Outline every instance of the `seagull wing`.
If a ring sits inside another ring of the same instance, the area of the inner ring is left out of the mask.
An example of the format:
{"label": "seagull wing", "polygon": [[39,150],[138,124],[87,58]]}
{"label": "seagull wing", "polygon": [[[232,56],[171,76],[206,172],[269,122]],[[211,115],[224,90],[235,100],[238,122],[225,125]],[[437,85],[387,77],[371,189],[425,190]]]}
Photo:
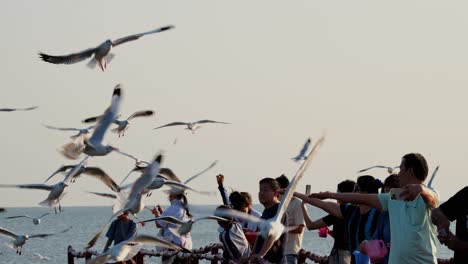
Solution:
{"label": "seagull wing", "polygon": [[152,116],[154,113],[154,111],[150,110],[145,110],[143,111],[138,111],[134,113],[129,117],[128,116],[127,120],[130,120],[137,117],[143,117]]}
{"label": "seagull wing", "polygon": [[12,187],[30,189],[34,189],[45,190],[49,191],[52,190],[52,186],[43,184],[28,184],[12,185],[0,184],[0,188],[7,188]]}
{"label": "seagull wing", "polygon": [[64,233],[69,231],[72,227],[73,226],[71,226],[66,229],[56,233],[40,234],[30,235],[29,238],[35,238],[40,237],[38,238],[43,238],[54,235]]}
{"label": "seagull wing", "polygon": [[386,166],[380,165],[374,165],[376,166],[372,166],[368,168],[364,169],[358,171],[357,173],[361,173],[371,169],[378,168],[384,168],[388,169],[390,167]]}
{"label": "seagull wing", "polygon": [[17,235],[11,231],[8,230],[0,227],[0,235],[8,236],[14,239],[16,239],[18,235]]}
{"label": "seagull wing", "polygon": [[181,251],[183,249],[182,248],[164,239],[146,235],[140,235],[130,240],[129,242],[134,242],[139,243],[150,244],[170,249],[177,251]]}
{"label": "seagull wing", "polygon": [[151,164],[146,168],[144,173],[136,180],[132,186],[128,200],[130,201],[137,198],[137,195],[140,194],[151,184],[158,173],[163,156],[160,153]]}
{"label": "seagull wing", "polygon": [[203,124],[204,123],[213,123],[226,124],[230,124],[232,123],[218,121],[210,120],[200,120],[193,123]]}
{"label": "seagull wing", "polygon": [[310,153],[302,164],[296,174],[291,181],[286,191],[283,196],[276,214],[273,220],[277,222],[281,221],[284,213],[289,203],[292,198],[295,191],[297,185],[310,165],[318,150],[325,140],[323,135],[316,143]]}
{"label": "seagull wing", "polygon": [[187,179],[184,183],[185,184],[187,184],[194,179],[203,174],[212,168],[216,165],[218,161],[216,160],[205,169],[191,177]]}
{"label": "seagull wing", "polygon": [[45,213],[39,217],[37,218],[39,219],[43,218],[45,216],[51,214],[48,212],[46,213]]}
{"label": "seagull wing", "polygon": [[58,169],[44,181],[44,183],[48,181],[50,179],[55,175],[61,172],[64,172],[74,167],[74,165],[66,165],[62,166]]}
{"label": "seagull wing", "polygon": [[166,179],[178,182],[181,182],[177,175],[170,169],[168,168],[161,168],[158,174],[158,176],[161,176]]}
{"label": "seagull wing", "polygon": [[438,165],[433,172],[427,186],[430,188],[432,185],[432,183],[439,169],[439,165]]}
{"label": "seagull wing", "polygon": [[112,124],[115,119],[117,115],[121,100],[121,86],[117,85],[114,90],[111,104],[109,108],[107,108],[102,116],[99,120],[97,125],[89,141],[91,145],[99,145],[102,141],[105,134],[110,125]]}
{"label": "seagull wing", "polygon": [[101,169],[97,167],[86,167],[83,173],[94,177],[98,179],[103,182],[103,183],[114,191],[118,192],[120,190],[119,186],[115,183],[113,179]]}
{"label": "seagull wing", "polygon": [[175,26],[166,26],[157,29],[145,32],[132,35],[131,35],[114,40],[112,43],[113,46],[117,46],[122,44],[128,42],[136,40],[145,35],[147,35],[161,32],[167,30],[171,29]]}
{"label": "seagull wing", "polygon": [[207,216],[199,218],[198,218],[194,221],[205,220],[209,220],[224,221],[230,221],[227,219],[222,217],[216,216]]}
{"label": "seagull wing", "polygon": [[104,197],[109,198],[116,199],[117,197],[117,195],[105,193],[94,192],[86,191],[89,193]]}
{"label": "seagull wing", "polygon": [[51,129],[63,131],[80,131],[80,129],[76,128],[69,128],[57,127],[44,124],[43,125],[43,126],[49,129]]}
{"label": "seagull wing", "polygon": [[83,120],[82,119],[82,123],[93,123],[99,120],[102,116],[100,115],[101,116],[96,116],[87,118]]}
{"label": "seagull wing", "polygon": [[39,107],[37,106],[32,106],[34,107],[22,108],[0,108],[0,112],[4,112],[19,111],[28,111],[33,110]]}
{"label": "seagull wing", "polygon": [[165,125],[154,128],[155,129],[159,129],[165,127],[173,126],[182,125],[187,125],[190,123],[182,122],[171,122],[173,123],[169,123]]}
{"label": "seagull wing", "polygon": [[43,61],[55,64],[73,64],[84,60],[92,56],[97,50],[97,48],[91,48],[80,52],[66,55],[58,56],[49,55],[41,52],[37,54],[39,55],[39,56]]}
{"label": "seagull wing", "polygon": [[26,215],[22,215],[20,216],[13,216],[7,217],[4,219],[9,219],[24,218],[32,218]]}
{"label": "seagull wing", "polygon": [[160,216],[162,217],[157,217],[152,219],[141,221],[142,222],[160,221],[162,221],[178,225],[181,225],[186,223],[172,216]]}
{"label": "seagull wing", "polygon": [[236,210],[225,208],[219,208],[221,209],[216,209],[214,213],[215,216],[219,216],[225,218],[234,218],[243,221],[247,221],[256,224],[260,223],[265,220],[258,217],[241,212]]}
{"label": "seagull wing", "polygon": [[88,160],[89,156],[86,156],[81,162],[76,165],[68,172],[63,181],[63,183],[67,184],[80,172],[81,168],[85,167],[87,163],[87,158]]}

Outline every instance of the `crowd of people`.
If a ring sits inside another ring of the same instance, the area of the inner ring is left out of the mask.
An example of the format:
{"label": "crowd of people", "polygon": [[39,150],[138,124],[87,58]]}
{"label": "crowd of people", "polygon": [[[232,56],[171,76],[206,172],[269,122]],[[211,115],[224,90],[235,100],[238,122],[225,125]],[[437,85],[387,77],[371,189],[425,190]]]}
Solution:
{"label": "crowd of people", "polygon": [[[223,257],[241,263],[257,262],[282,263],[297,263],[299,251],[301,250],[305,230],[318,230],[329,233],[335,240],[329,256],[317,260],[318,262],[343,264],[360,263],[408,264],[421,263],[438,263],[436,248],[436,240],[455,252],[449,263],[468,263],[468,187],[464,188],[440,206],[438,192],[424,184],[428,174],[428,165],[424,157],[417,153],[411,153],[402,157],[398,174],[391,174],[383,182],[369,175],[359,176],[356,181],[346,180],[339,183],[336,192],[324,192],[308,194],[295,192],[281,221],[286,230],[278,240],[258,236],[258,223],[228,217],[226,221],[218,221],[219,240],[223,245]],[[288,188],[289,180],[285,175],[275,178],[264,178],[259,181],[258,201],[265,207],[262,214],[253,208],[252,196],[246,192],[233,191],[229,195],[225,188],[223,175],[217,175],[216,179],[223,203],[217,209],[233,209],[266,220],[274,217],[277,213],[284,190]],[[185,194],[180,191],[172,190],[169,195],[171,205],[165,210],[151,210],[155,216],[172,216],[184,222],[192,217]],[[105,247],[109,247],[113,240],[115,244],[136,232],[135,224],[124,213],[111,225],[107,234],[108,240]],[[191,249],[192,241],[190,234],[180,235],[173,231],[175,226],[162,221],[155,221],[161,236],[177,245]],[[327,215],[314,221],[308,212],[307,204],[323,209]],[[449,230],[450,222],[456,220],[456,235]],[[184,260],[170,259],[171,263],[184,263]],[[328,226],[333,226],[333,230],[329,230]],[[327,201],[328,198],[338,202]]]}

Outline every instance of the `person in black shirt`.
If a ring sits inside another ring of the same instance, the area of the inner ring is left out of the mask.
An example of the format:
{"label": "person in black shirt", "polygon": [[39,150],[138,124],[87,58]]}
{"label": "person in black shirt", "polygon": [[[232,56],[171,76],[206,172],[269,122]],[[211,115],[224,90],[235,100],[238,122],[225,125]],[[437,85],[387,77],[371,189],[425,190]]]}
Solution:
{"label": "person in black shirt", "polygon": [[[438,208],[432,210],[432,222],[438,227],[439,233],[439,241],[455,252],[454,255],[454,264],[464,264],[468,263],[468,186],[466,186]],[[453,221],[456,220],[456,236],[451,233],[449,229],[450,223],[449,221]]]}

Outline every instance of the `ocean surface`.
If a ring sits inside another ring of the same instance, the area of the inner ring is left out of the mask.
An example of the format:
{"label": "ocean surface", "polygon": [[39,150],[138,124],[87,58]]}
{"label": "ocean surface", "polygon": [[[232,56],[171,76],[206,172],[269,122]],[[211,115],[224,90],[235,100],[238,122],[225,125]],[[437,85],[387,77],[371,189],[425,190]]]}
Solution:
{"label": "ocean surface", "polygon": [[[72,226],[72,229],[65,233],[43,238],[31,238],[23,247],[22,256],[17,256],[15,250],[7,247],[8,238],[0,236],[0,264],[19,264],[38,263],[61,264],[67,263],[67,248],[70,244],[75,250],[82,250],[86,244],[106,222],[112,214],[111,207],[65,207],[63,212],[58,214],[51,213],[43,218],[40,225],[34,225],[31,220],[26,218],[12,219],[5,219],[5,217],[24,214],[37,217],[49,211],[48,209],[35,207],[36,208],[7,208],[7,212],[0,214],[0,226],[18,234],[38,234],[58,232]],[[213,243],[218,243],[217,223],[213,221],[201,221],[194,224],[192,232],[193,246],[197,248]],[[303,248],[321,255],[325,255],[329,253],[333,243],[333,238],[320,238],[316,231],[306,231],[303,242]],[[212,214],[216,205],[192,205],[191,209],[196,217],[199,217]],[[149,223],[144,227],[139,226],[138,233],[156,235],[157,229],[154,224]],[[445,258],[453,256],[453,252],[438,244],[438,257]],[[326,215],[319,208],[308,207],[312,219],[316,219]],[[98,243],[93,249],[101,251],[106,241],[106,237],[100,239]],[[150,219],[153,215],[148,211],[144,211],[137,216],[141,219]],[[145,263],[159,263],[159,258],[147,258]],[[84,259],[75,260],[75,263],[84,263]],[[262,206],[255,206],[257,210],[262,211]]]}

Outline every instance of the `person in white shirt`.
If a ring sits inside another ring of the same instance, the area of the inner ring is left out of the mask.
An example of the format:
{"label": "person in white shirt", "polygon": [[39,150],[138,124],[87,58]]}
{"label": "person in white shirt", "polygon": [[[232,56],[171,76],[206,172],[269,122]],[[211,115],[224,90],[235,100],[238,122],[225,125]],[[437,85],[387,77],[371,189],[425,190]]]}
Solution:
{"label": "person in white shirt", "polygon": [[[239,222],[235,221],[234,219],[224,216],[222,217],[229,220],[228,222],[224,221],[217,221],[220,227],[218,230],[220,234],[219,237],[220,241],[223,245],[223,257],[230,260],[239,261],[243,258],[247,257],[251,254],[251,249],[248,241]],[[221,205],[215,210],[230,209],[230,207],[225,205]]]}

